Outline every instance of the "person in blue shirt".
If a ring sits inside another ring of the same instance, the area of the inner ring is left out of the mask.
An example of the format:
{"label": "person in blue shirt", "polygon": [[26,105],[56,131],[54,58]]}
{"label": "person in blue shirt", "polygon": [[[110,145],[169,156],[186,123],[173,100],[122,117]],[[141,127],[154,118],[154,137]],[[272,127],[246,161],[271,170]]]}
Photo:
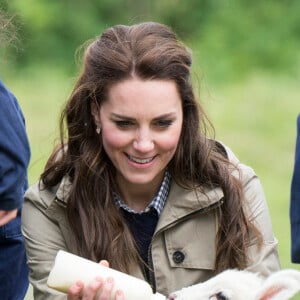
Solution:
{"label": "person in blue shirt", "polygon": [[8,89],[0,79],[0,298],[4,300],[19,300],[24,299],[29,284],[28,277],[28,269],[26,261],[26,256],[23,238],[21,231],[21,210],[23,202],[23,195],[28,185],[27,180],[27,169],[30,158],[30,151],[29,144],[25,128],[24,118],[20,107],[15,97]]}
{"label": "person in blue shirt", "polygon": [[[27,177],[27,170],[30,158],[30,150],[23,114],[16,98],[0,79],[0,300],[23,300],[29,285],[25,248],[23,238],[21,231],[21,213],[24,193],[28,186]],[[14,36],[14,24],[10,22],[11,18],[0,12],[0,41],[2,49]]]}
{"label": "person in blue shirt", "polygon": [[300,263],[300,113],[297,120],[297,135],[296,142],[295,157],[294,168],[291,187],[291,198],[290,211],[291,233],[291,259],[293,263]]}

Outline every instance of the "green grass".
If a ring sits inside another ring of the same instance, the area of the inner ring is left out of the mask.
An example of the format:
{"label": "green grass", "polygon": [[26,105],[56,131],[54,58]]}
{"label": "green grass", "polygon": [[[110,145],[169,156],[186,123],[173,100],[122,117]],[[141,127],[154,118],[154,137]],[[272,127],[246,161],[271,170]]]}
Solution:
{"label": "green grass", "polygon": [[[270,211],[272,220],[274,233],[279,242],[279,252],[282,268],[287,268],[291,267],[300,270],[300,265],[290,263],[290,241],[289,208],[290,186],[294,157],[294,152],[296,133],[296,118],[300,110],[300,91],[298,86],[299,78],[272,76],[260,73],[256,73],[239,82],[233,82],[222,86],[205,81],[201,83],[201,99],[216,129],[216,138],[222,141],[232,149],[241,161],[253,167],[262,182]],[[3,78],[19,100],[26,118],[27,128],[32,150],[32,157],[29,169],[29,180],[31,184],[37,180],[50,153],[57,135],[59,113],[72,88],[74,79],[50,70],[38,73],[29,71],[22,75]]]}

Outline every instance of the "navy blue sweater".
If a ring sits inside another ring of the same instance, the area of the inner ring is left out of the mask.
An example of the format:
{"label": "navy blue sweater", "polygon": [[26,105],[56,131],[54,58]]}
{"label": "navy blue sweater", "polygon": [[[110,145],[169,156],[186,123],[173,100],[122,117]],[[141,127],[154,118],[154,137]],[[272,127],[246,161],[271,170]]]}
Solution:
{"label": "navy blue sweater", "polygon": [[27,169],[30,158],[30,150],[27,136],[25,128],[24,118],[18,102],[14,96],[0,80],[0,210],[11,210],[22,206],[24,192],[27,187]]}
{"label": "navy blue sweater", "polygon": [[297,134],[295,154],[295,160],[294,169],[291,187],[291,202],[290,209],[291,229],[292,251],[292,262],[296,263],[300,263],[300,113],[297,120]]}
{"label": "navy blue sweater", "polygon": [[[150,245],[158,220],[158,215],[155,209],[151,208],[150,212],[146,212],[139,214],[131,213],[123,209],[122,210],[124,216],[128,224],[136,243],[139,253],[141,257],[145,263],[144,270],[147,281],[149,282],[152,275],[151,266],[152,264],[151,259],[149,262],[149,249]],[[146,267],[149,266],[150,268]]]}

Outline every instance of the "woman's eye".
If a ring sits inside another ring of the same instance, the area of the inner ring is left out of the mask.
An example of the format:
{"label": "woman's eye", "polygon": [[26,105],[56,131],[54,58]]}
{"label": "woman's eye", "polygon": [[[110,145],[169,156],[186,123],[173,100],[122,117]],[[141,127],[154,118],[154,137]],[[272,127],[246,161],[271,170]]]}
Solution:
{"label": "woman's eye", "polygon": [[115,121],[115,125],[116,123],[117,127],[122,128],[127,128],[133,125],[134,124],[130,121],[124,120],[120,121],[122,120],[118,121]]}
{"label": "woman's eye", "polygon": [[157,126],[161,128],[165,128],[170,126],[173,122],[172,120],[158,120],[156,123]]}

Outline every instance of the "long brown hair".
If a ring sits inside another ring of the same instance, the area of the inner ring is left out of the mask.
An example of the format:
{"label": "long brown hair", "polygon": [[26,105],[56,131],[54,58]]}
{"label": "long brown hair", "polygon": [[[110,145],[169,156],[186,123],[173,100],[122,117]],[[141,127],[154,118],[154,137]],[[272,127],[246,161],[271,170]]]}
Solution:
{"label": "long brown hair", "polygon": [[69,222],[74,234],[74,252],[94,260],[106,259],[111,262],[111,266],[125,272],[129,272],[131,267],[139,258],[133,238],[112,198],[112,191],[116,189],[115,174],[116,170],[106,154],[97,133],[91,111],[92,104],[96,103],[99,107],[106,99],[108,90],[113,84],[134,76],[143,79],[163,79],[175,81],[182,100],[183,116],[183,126],[181,136],[176,153],[170,163],[169,168],[173,180],[183,187],[189,189],[205,187],[221,187],[224,193],[224,202],[219,211],[219,228],[216,239],[216,270],[220,271],[227,268],[244,268],[247,264],[246,248],[251,231],[259,237],[259,233],[246,217],[243,211],[243,192],[241,184],[237,178],[232,175],[232,168],[221,145],[206,136],[210,123],[193,92],[191,78],[191,53],[177,38],[169,27],[156,23],[148,22],[130,26],[118,25],[108,29],[98,38],[89,44],[85,52],[82,72],[66,105],[61,118],[61,144],[49,159],[41,178],[46,187],[56,186],[64,176],[68,175],[73,183],[68,200],[67,213]]}

